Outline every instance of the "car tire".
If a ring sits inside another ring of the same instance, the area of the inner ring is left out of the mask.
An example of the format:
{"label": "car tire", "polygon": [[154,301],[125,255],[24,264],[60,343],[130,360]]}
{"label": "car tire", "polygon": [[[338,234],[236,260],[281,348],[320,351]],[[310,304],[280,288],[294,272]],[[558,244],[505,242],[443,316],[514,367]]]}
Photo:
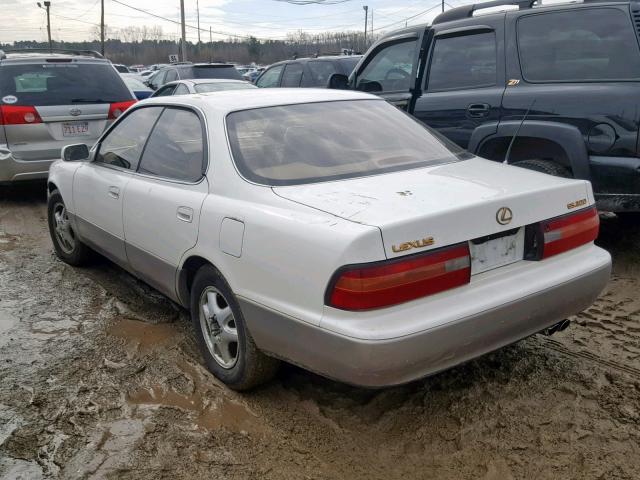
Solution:
{"label": "car tire", "polygon": [[571,172],[565,167],[553,161],[537,159],[530,159],[517,162],[512,165],[539,172],[546,173],[550,175],[565,178],[573,178]]}
{"label": "car tire", "polygon": [[266,355],[258,349],[249,331],[238,303],[230,287],[218,270],[208,265],[201,268],[196,274],[191,291],[190,306],[192,321],[198,343],[208,368],[215,376],[233,390],[243,391],[251,389],[272,379],[276,374],[280,361]]}
{"label": "car tire", "polygon": [[49,230],[56,255],[64,262],[73,266],[81,266],[87,264],[93,255],[93,251],[78,239],[69,220],[64,201],[58,190],[54,190],[49,196],[47,213]]}

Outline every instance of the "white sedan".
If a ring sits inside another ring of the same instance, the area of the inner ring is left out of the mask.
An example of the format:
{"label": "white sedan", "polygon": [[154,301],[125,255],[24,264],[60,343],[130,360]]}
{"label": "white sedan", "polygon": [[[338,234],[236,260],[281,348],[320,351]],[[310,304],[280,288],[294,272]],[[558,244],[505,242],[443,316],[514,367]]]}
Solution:
{"label": "white sedan", "polygon": [[213,374],[234,389],[248,389],[272,377],[280,358],[337,380],[369,387],[393,385],[427,376],[542,331],[566,325],[563,320],[589,306],[609,281],[611,262],[609,254],[593,244],[600,226],[589,182],[558,178],[474,157],[452,145],[382,99],[358,92],[302,89],[275,89],[258,93],[250,90],[158,98],[139,102],[120,117],[89,152],[84,144],[68,146],[49,172],[49,227],[57,256],[73,265],[81,265],[95,249],[189,310],[206,363]]}

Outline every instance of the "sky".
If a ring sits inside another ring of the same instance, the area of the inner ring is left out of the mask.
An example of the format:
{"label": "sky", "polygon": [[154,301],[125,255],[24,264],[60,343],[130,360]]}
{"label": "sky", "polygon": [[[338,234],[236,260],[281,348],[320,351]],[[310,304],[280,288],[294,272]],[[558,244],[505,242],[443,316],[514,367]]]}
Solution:
{"label": "sky", "polygon": [[[262,39],[284,39],[288,33],[304,30],[311,33],[320,32],[364,30],[364,4],[369,7],[369,29],[377,33],[394,30],[408,24],[424,23],[432,20],[441,10],[440,0],[348,0],[332,5],[294,5],[282,0],[184,0],[187,25],[197,26],[197,5],[199,1],[200,23],[202,41],[209,41],[209,27],[214,31],[213,40],[224,39],[234,35],[240,37],[252,35]],[[105,22],[110,32],[129,26],[161,26],[165,39],[177,39],[181,33],[179,25],[130,8],[124,4],[176,21],[180,20],[180,0],[105,0]],[[94,39],[97,26],[100,21],[100,0],[51,0],[52,39],[69,41]],[[37,0],[0,0],[0,43],[8,43],[18,40],[34,40],[43,41],[47,39],[45,11],[37,6]],[[472,2],[467,0],[445,0],[446,9]],[[187,38],[194,42],[198,40],[197,28],[187,28]],[[373,28],[371,24],[371,12],[373,12]]]}

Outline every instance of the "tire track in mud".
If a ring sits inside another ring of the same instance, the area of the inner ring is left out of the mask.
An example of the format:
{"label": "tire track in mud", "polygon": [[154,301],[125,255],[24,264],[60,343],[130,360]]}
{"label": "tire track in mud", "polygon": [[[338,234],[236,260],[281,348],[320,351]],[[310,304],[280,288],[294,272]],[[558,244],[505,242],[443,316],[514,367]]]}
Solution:
{"label": "tire track in mud", "polygon": [[611,360],[607,360],[587,351],[573,351],[560,342],[549,338],[542,338],[542,346],[568,356],[579,359],[585,359],[603,367],[604,368],[611,368],[628,374],[640,380],[640,369]]}

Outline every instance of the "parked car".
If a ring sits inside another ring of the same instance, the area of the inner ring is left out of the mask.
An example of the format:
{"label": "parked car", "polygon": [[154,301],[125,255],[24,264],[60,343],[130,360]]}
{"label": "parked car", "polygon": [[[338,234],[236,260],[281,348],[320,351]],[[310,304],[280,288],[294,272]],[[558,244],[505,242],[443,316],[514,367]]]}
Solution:
{"label": "parked car", "polygon": [[519,132],[508,159],[509,163],[558,176],[591,180],[600,209],[618,212],[640,211],[640,153],[638,108],[640,104],[640,51],[638,45],[637,10],[635,2],[586,1],[581,3],[542,5],[507,0],[454,8],[438,16],[431,26],[414,26],[386,35],[373,45],[359,63],[349,80],[351,88],[376,93],[413,115],[465,149],[488,159],[504,162],[512,137]]}
{"label": "parked car", "polygon": [[200,63],[196,64],[175,64],[161,69],[149,79],[148,86],[156,91],[160,86],[173,81],[185,79],[200,79],[204,78],[211,79],[227,79],[242,80],[241,76],[232,64],[215,63]]}
{"label": "parked car", "polygon": [[121,74],[121,75],[127,86],[134,94],[138,100],[142,100],[147,98],[151,96],[154,92],[139,79],[137,75],[129,74]]}
{"label": "parked car", "polygon": [[244,74],[242,78],[246,81],[248,81],[252,83],[256,83],[255,82],[260,75],[265,69],[266,68],[260,67],[253,70]]}
{"label": "parked car", "polygon": [[190,80],[182,80],[168,83],[163,86],[153,93],[153,97],[202,93],[231,90],[244,89],[254,89],[258,87],[248,82],[241,80],[219,79],[194,79]]}
{"label": "parked car", "polygon": [[284,87],[303,87],[326,88],[330,77],[335,74],[348,76],[360,59],[359,55],[352,56],[322,56],[315,58],[303,58],[276,63],[267,68],[257,79],[254,83],[259,87],[263,88]]}
{"label": "parked car", "polygon": [[81,142],[91,146],[115,118],[136,101],[134,97],[110,62],[94,52],[80,51],[28,49],[0,52],[0,183],[46,179],[51,162],[60,158],[60,150],[65,144]]}
{"label": "parked car", "polygon": [[195,95],[151,98],[130,109],[104,134],[90,151],[85,144],[64,147],[63,160],[52,165],[48,185],[48,220],[56,255],[71,265],[82,265],[94,248],[190,310],[196,335],[210,371],[233,389],[246,389],[267,380],[275,373],[278,357],[340,381],[372,387],[404,383],[445,369],[546,329],[565,328],[566,318],[589,306],[607,283],[612,262],[608,253],[593,244],[600,226],[590,186],[587,181],[558,178],[474,157],[378,97],[357,92],[280,88],[260,94],[244,90]]}

